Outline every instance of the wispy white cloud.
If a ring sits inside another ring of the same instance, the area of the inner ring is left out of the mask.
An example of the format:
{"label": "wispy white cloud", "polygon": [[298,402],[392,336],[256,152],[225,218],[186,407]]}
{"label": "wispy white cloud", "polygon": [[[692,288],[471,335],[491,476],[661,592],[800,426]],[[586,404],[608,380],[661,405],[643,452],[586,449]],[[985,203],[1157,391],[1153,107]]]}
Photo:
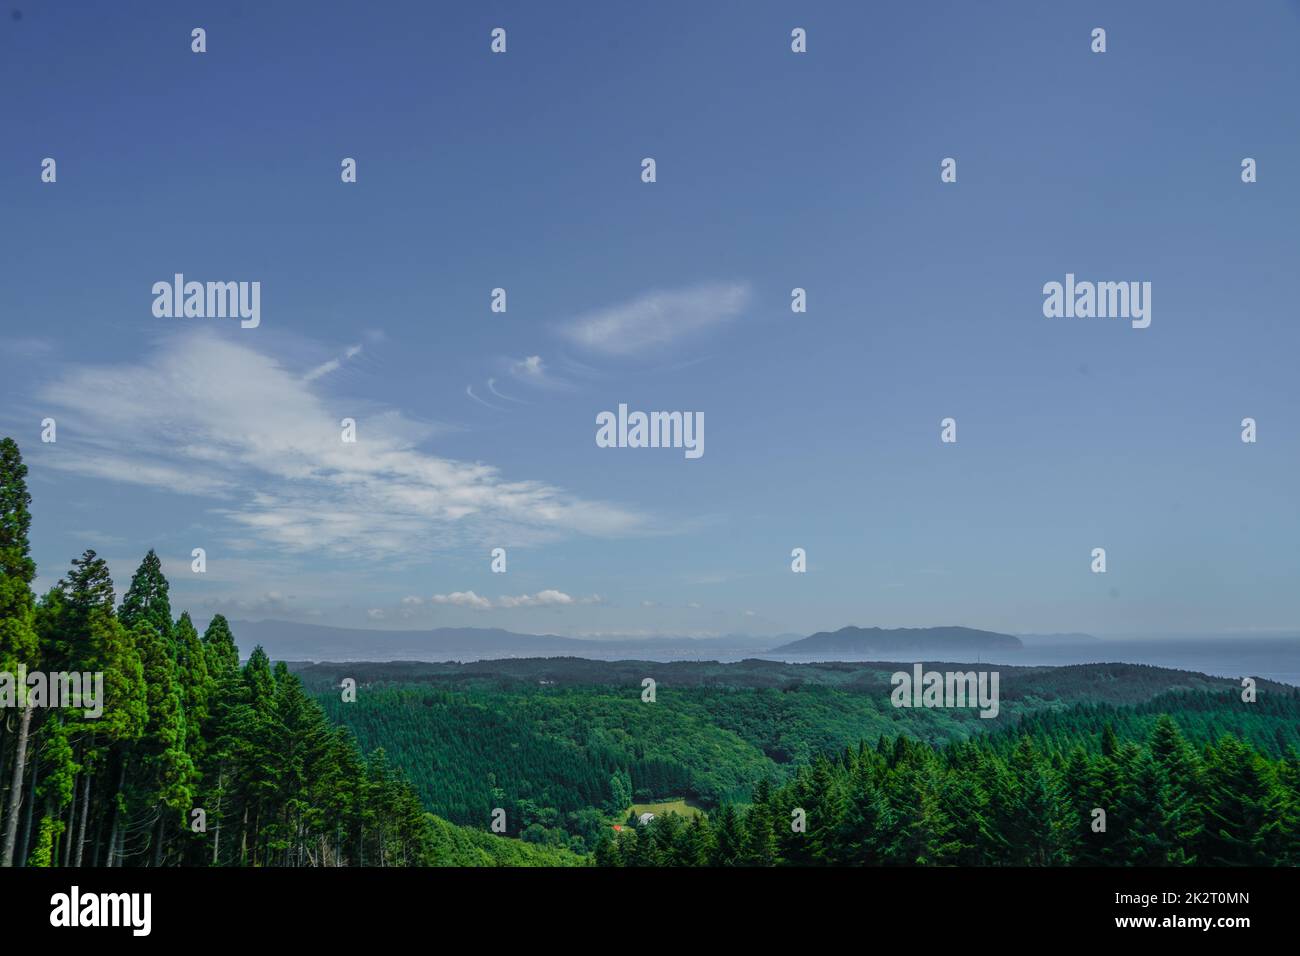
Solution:
{"label": "wispy white cloud", "polygon": [[491,608],[493,603],[488,599],[477,595],[473,590],[461,592],[453,592],[449,594],[434,594],[431,599],[434,604],[450,605],[471,608],[477,610],[486,610]]}
{"label": "wispy white cloud", "polygon": [[575,603],[575,599],[568,594],[554,589],[547,589],[531,595],[527,594],[515,596],[501,596],[498,603],[501,608],[533,607],[560,606],[567,606]]}
{"label": "wispy white cloud", "polygon": [[[38,390],[38,397],[60,416],[58,449],[41,456],[42,465],[168,492],[212,498],[216,514],[227,519],[232,540],[296,552],[311,551],[392,561],[427,551],[432,541],[448,547],[487,539],[517,544],[537,543],[573,533],[612,536],[638,532],[643,523],[639,515],[614,505],[580,499],[544,482],[506,479],[493,466],[443,458],[420,448],[436,435],[436,429],[370,403],[325,398],[315,382],[294,373],[272,357],[227,337],[200,331],[172,337],[144,361],[126,365],[66,368],[58,379]],[[357,442],[342,442],[340,420],[345,416],[357,420]]]}
{"label": "wispy white cloud", "polygon": [[559,326],[559,333],[574,344],[593,352],[611,356],[628,356],[661,349],[683,338],[701,333],[724,323],[740,314],[750,301],[750,286],[744,282],[704,284],[680,290],[652,292],[631,301],[582,315]]}
{"label": "wispy white cloud", "polygon": [[346,349],[342,356],[326,361],[307,372],[303,377],[304,382],[311,382],[340,368],[344,362],[353,358],[362,351],[362,346],[358,344]]}
{"label": "wispy white cloud", "polygon": [[540,356],[534,355],[512,363],[511,372],[518,378],[536,381],[544,380],[545,374],[544,364]]}
{"label": "wispy white cloud", "polygon": [[520,404],[530,404],[523,400],[504,394],[495,387],[496,379],[490,377],[487,381],[487,386],[490,392],[497,397],[502,399]]}
{"label": "wispy white cloud", "polygon": [[227,613],[236,613],[248,615],[290,616],[294,614],[307,612],[292,595],[286,595],[276,589],[260,592],[255,592],[245,596],[226,596],[216,601],[212,600],[193,602],[197,607],[218,608]]}
{"label": "wispy white cloud", "polygon": [[[539,355],[529,355],[519,359],[511,358],[502,359],[500,363],[506,374],[519,384],[542,389],[569,389],[573,387],[570,382],[556,375],[545,360]],[[489,384],[495,383],[495,379],[490,379]]]}
{"label": "wispy white cloud", "polygon": [[495,411],[505,411],[506,409],[488,402],[477,395],[473,390],[472,385],[466,385],[466,395],[476,402]]}

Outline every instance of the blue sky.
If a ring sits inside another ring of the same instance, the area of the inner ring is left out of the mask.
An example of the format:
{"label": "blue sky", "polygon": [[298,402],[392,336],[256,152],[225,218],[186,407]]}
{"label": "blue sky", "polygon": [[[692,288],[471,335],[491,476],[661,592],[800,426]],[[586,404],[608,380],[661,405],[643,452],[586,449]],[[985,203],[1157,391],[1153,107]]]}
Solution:
{"label": "blue sky", "polygon": [[[85,546],[108,557],[121,587],[149,546],[165,557],[178,609],[384,627],[477,625],[578,635],[812,632],[846,625],[965,625],[1015,631],[1169,632],[1295,629],[1300,609],[1295,275],[1300,159],[1297,4],[915,4],[663,3],[383,4],[10,4],[0,22],[1,230],[0,430],[18,439],[30,466],[40,584],[48,587]],[[153,317],[151,286],[179,272],[193,280],[261,282],[261,323]],[[707,451],[597,448],[594,416],[617,407],[703,412]],[[1065,277],[1152,283],[1152,322],[1044,318],[1042,286]],[[357,445],[337,440],[342,417],[358,420]],[[489,550],[507,547],[508,573],[490,573]],[[958,443],[940,444],[939,421],[957,419]],[[790,52],[791,28],[808,30],[808,54]],[[207,549],[207,574],[189,572],[191,548]],[[341,158],[357,159],[358,183],[340,183]],[[1089,572],[1092,548],[1107,548],[1107,574]],[[1239,441],[1244,416],[1260,423],[1256,445]],[[808,289],[808,313],[789,311],[794,286]],[[939,182],[942,158],[957,158],[958,182]],[[808,573],[790,572],[791,548],[807,549]],[[207,29],[208,53],[189,52],[194,26]],[[57,419],[58,442],[40,443],[40,420]],[[507,29],[507,54],[488,51],[495,26]],[[488,310],[493,287],[507,289],[508,312]],[[1090,52],[1090,30],[1107,29],[1107,53]],[[1258,160],[1259,182],[1240,182],[1245,156]],[[58,160],[56,184],[39,181],[45,156]],[[645,156],[657,160],[657,183],[640,182]]]}

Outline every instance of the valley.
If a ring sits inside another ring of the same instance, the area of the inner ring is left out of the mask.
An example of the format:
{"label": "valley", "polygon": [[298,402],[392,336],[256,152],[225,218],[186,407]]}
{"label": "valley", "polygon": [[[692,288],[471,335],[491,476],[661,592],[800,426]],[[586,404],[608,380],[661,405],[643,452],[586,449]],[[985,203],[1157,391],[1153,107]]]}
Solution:
{"label": "valley", "polygon": [[[849,773],[849,754],[906,752],[922,762],[933,761],[931,783],[955,773],[952,783],[978,789],[999,784],[1018,748],[1031,747],[1036,774],[1065,775],[1070,764],[1113,759],[1108,749],[1130,748],[1133,760],[1164,720],[1193,752],[1220,745],[1227,734],[1237,746],[1294,772],[1300,741],[1300,691],[1263,680],[1255,704],[1242,702],[1240,682],[1191,672],[1128,664],[1000,668],[1002,700],[997,718],[981,719],[975,709],[899,709],[890,701],[892,662],[795,664],[757,660],[733,663],[701,662],[593,661],[575,658],[538,658],[458,663],[399,662],[289,665],[332,720],[350,728],[365,753],[381,747],[407,777],[427,810],[455,825],[485,831],[495,807],[505,809],[506,834],[519,842],[582,856],[596,852],[616,831],[620,842],[642,812],[656,813],[655,825],[672,831],[695,815],[678,807],[679,823],[665,822],[676,800],[721,821],[791,788],[806,790],[802,804],[821,799],[823,783],[811,787],[809,774]],[[344,704],[336,687],[345,676],[358,680],[358,701]],[[654,704],[642,701],[640,680],[653,676],[659,689]],[[989,762],[984,770],[956,772],[961,761]],[[935,815],[956,811],[933,796]],[[941,670],[971,665],[934,663]],[[1067,791],[1083,800],[1087,789]]]}

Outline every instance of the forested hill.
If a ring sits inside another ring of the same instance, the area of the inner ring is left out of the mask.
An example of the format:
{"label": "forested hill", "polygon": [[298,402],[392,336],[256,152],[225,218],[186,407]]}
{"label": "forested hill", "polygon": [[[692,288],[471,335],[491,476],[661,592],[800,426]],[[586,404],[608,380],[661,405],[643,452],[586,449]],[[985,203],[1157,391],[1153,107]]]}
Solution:
{"label": "forested hill", "polygon": [[[730,663],[690,661],[601,661],[570,657],[500,659],[467,663],[418,661],[319,663],[289,661],[288,666],[312,690],[332,689],[345,677],[364,685],[417,684],[460,689],[524,689],[532,687],[619,687],[638,697],[643,679],[652,678],[660,688],[771,689],[786,691],[822,687],[860,694],[890,694],[892,674],[911,667],[897,662],[839,662],[793,663],[756,659]],[[1240,688],[1240,681],[1188,671],[1128,663],[1101,663],[1060,666],[997,666],[1003,702],[1061,703],[1078,700],[1136,703],[1174,689],[1201,690]],[[926,670],[970,671],[973,664],[930,660],[925,663]],[[1263,680],[1259,686],[1284,691],[1287,686]]]}
{"label": "forested hill", "polygon": [[[864,741],[904,736],[923,745],[948,746],[1002,727],[1011,735],[1023,717],[1078,708],[1090,727],[1098,720],[1096,707],[1124,710],[1172,693],[1178,710],[1218,712],[1217,719],[1187,723],[1187,732],[1200,743],[1210,733],[1234,728],[1274,757],[1288,744],[1300,744],[1300,710],[1294,687],[1261,683],[1261,697],[1284,708],[1279,713],[1242,704],[1240,682],[1140,665],[1115,664],[1002,669],[1001,711],[997,719],[981,719],[974,710],[897,708],[891,704],[889,675],[901,666],[895,663],[794,665],[776,662],[702,663],[597,662],[565,658],[450,664],[411,663],[294,665],[295,669],[331,717],[351,728],[365,748],[382,747],[406,770],[428,809],[457,823],[484,828],[494,807],[505,808],[509,833],[585,853],[597,847],[631,805],[680,800],[707,811],[750,800],[762,782],[780,785],[825,754],[839,753]],[[344,677],[358,681],[357,700],[344,702],[338,685]],[[643,699],[645,677],[656,681],[653,704]],[[1133,733],[1144,732],[1147,725],[1134,721]]]}

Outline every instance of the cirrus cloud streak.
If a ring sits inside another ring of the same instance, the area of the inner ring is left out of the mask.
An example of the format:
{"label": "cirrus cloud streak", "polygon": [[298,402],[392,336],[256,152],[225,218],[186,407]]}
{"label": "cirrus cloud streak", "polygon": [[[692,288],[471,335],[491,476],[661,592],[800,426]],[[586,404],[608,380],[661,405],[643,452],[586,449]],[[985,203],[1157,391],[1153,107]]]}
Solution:
{"label": "cirrus cloud streak", "polygon": [[[489,464],[448,459],[423,449],[438,430],[370,402],[331,400],[319,391],[318,377],[295,372],[273,357],[214,333],[196,332],[173,336],[140,363],[73,367],[37,392],[39,400],[59,417],[58,452],[41,455],[41,463],[68,472],[207,499],[244,543],[295,552],[309,551],[398,562],[414,554],[489,540],[506,544],[535,544],[571,535],[620,536],[639,532],[645,523],[640,515],[616,505],[581,499],[543,481],[508,479]],[[342,441],[340,421],[346,416],[357,420],[355,444]]]}

